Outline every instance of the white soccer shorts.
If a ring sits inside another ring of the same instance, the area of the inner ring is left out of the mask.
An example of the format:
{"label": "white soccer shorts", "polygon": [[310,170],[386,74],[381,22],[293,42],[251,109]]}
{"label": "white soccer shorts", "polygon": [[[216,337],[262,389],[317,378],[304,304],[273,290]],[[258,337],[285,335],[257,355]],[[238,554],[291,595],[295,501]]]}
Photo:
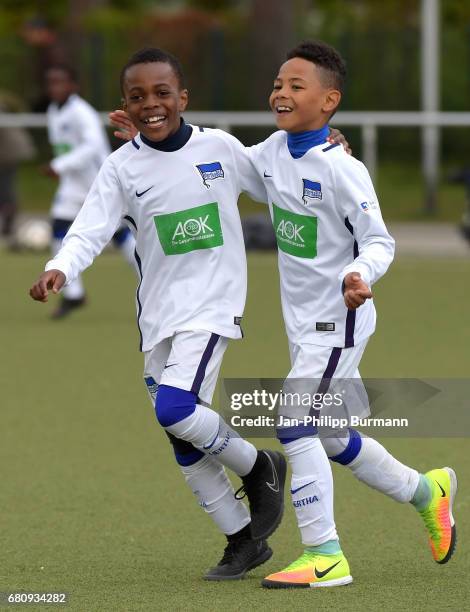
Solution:
{"label": "white soccer shorts", "polygon": [[[279,410],[280,415],[291,418],[300,419],[312,413],[312,407],[320,411],[315,413],[316,416],[350,419],[352,415],[362,418],[370,414],[368,396],[360,375],[358,367],[368,341],[367,339],[355,346],[348,348],[327,347],[311,344],[301,344],[289,343],[289,348],[291,360],[291,369],[283,385],[283,393],[296,393],[297,403],[287,402]],[[318,405],[307,402],[309,398],[318,399]]]}
{"label": "white soccer shorts", "polygon": [[149,351],[144,352],[144,379],[153,405],[155,405],[156,393],[159,385],[167,385],[196,393],[199,402],[210,406],[215,388],[223,357],[228,344],[228,339],[217,334],[202,330],[178,332],[170,338],[164,339]]}

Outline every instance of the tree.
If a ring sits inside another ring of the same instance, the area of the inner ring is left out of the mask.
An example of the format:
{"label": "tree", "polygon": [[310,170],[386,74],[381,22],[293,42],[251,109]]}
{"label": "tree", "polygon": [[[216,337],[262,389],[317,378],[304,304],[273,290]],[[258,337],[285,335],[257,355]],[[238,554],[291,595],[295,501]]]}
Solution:
{"label": "tree", "polygon": [[253,76],[252,89],[254,95],[252,102],[255,108],[266,108],[266,94],[272,87],[273,80],[281,63],[285,60],[286,53],[293,44],[294,40],[294,35],[293,31],[295,4],[294,0],[252,0],[251,20],[252,24],[252,45],[253,49],[252,58],[253,63],[249,68]]}

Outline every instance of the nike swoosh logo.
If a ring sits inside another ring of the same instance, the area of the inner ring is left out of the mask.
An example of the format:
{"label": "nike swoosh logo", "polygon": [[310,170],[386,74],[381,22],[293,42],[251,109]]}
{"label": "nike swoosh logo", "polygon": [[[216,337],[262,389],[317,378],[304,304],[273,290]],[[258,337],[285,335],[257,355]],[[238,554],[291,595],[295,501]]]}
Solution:
{"label": "nike swoosh logo", "polygon": [[269,454],[265,453],[269,460],[270,461],[273,474],[273,481],[274,482],[270,483],[266,481],[267,486],[274,492],[279,492],[279,480],[277,472],[273,462]]}
{"label": "nike swoosh logo", "polygon": [[154,187],[152,186],[150,187],[144,191],[139,193],[136,189],[136,197],[140,198],[142,196],[146,193],[151,189]]}
{"label": "nike swoosh logo", "polygon": [[272,178],[272,175],[267,174],[265,170],[264,172],[264,175],[262,175],[266,178]]}
{"label": "nike swoosh logo", "polygon": [[441,491],[441,497],[446,497],[446,494],[444,490],[438,481],[435,481],[438,485]]}
{"label": "nike swoosh logo", "polygon": [[314,573],[316,577],[320,579],[326,575],[333,569],[342,561],[340,560],[325,570],[321,571],[317,570],[316,566],[314,572]]}
{"label": "nike swoosh logo", "polygon": [[292,495],[296,493],[302,489],[316,482],[317,481],[312,481],[295,489],[291,489],[291,493]]}
{"label": "nike swoosh logo", "polygon": [[164,369],[166,369],[173,366],[178,365],[177,363],[172,363],[174,364],[169,364],[164,366]]}
{"label": "nike swoosh logo", "polygon": [[203,445],[203,449],[207,450],[211,448],[213,446],[219,435],[220,429],[220,424],[217,433],[212,442],[208,445]]}

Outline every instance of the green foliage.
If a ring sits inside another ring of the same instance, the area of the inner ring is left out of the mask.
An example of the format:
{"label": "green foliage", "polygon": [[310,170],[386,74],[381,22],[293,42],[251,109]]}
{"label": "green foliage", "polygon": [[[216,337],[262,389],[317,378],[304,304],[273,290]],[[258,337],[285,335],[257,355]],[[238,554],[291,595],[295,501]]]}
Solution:
{"label": "green foliage", "polygon": [[[35,0],[3,0],[0,10],[0,27],[2,59],[0,78],[3,88],[35,100],[41,91],[40,48],[26,46],[20,35],[24,24],[33,17],[42,17],[58,32],[60,41],[66,48],[78,43],[79,49],[73,56],[78,58],[83,93],[92,103],[103,109],[116,107],[120,102],[118,79],[121,66],[132,52],[144,45],[160,45],[180,57],[187,75],[190,92],[190,110],[267,110],[268,91],[254,94],[256,82],[267,82],[266,75],[253,74],[253,55],[257,35],[261,37],[265,23],[251,22],[251,3],[247,0],[194,0],[167,2],[152,0],[109,0],[91,7],[77,25],[80,35],[69,44],[68,10],[73,0],[46,2]],[[421,105],[420,82],[420,0],[296,0],[292,3],[294,16],[290,39],[321,38],[336,46],[347,60],[348,80],[342,110],[418,110]],[[459,0],[441,1],[441,108],[445,111],[465,111],[470,94],[470,3]],[[386,149],[401,157],[416,155],[411,136],[406,139],[398,130],[385,137]],[[443,136],[443,152],[446,157],[468,156],[466,141]]]}
{"label": "green foliage", "polygon": [[142,13],[137,9],[131,12],[124,7],[99,7],[87,13],[83,19],[83,24],[85,31],[90,32],[107,34],[113,32],[127,38],[129,34],[142,20]]}
{"label": "green foliage", "polygon": [[195,8],[200,9],[207,11],[225,11],[236,6],[238,0],[188,0],[188,5]]}
{"label": "green foliage", "polygon": [[41,0],[2,0],[2,5],[1,10],[3,14],[2,17],[12,23],[19,25],[30,19],[39,19],[48,25],[56,27],[60,27],[64,22],[68,14],[70,4],[69,0],[39,1]]}

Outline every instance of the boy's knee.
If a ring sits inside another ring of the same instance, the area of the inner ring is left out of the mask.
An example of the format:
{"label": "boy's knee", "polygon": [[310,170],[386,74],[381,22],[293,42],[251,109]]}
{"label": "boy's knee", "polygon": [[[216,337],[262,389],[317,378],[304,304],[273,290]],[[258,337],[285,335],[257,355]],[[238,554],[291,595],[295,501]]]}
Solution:
{"label": "boy's knee", "polygon": [[156,417],[161,426],[165,428],[175,424],[190,416],[194,412],[196,407],[197,395],[189,391],[166,385],[159,385],[157,393],[155,407]]}
{"label": "boy's knee", "polygon": [[204,457],[206,456],[203,452],[195,448],[191,443],[181,439],[166,431],[168,437],[173,448],[176,460],[179,465],[183,467],[188,467],[194,465]]}
{"label": "boy's knee", "polygon": [[359,431],[349,427],[348,430],[344,432],[338,432],[336,437],[327,438],[322,440],[322,443],[328,456],[331,461],[344,465],[350,464],[358,455],[361,450],[362,444],[362,439]]}

